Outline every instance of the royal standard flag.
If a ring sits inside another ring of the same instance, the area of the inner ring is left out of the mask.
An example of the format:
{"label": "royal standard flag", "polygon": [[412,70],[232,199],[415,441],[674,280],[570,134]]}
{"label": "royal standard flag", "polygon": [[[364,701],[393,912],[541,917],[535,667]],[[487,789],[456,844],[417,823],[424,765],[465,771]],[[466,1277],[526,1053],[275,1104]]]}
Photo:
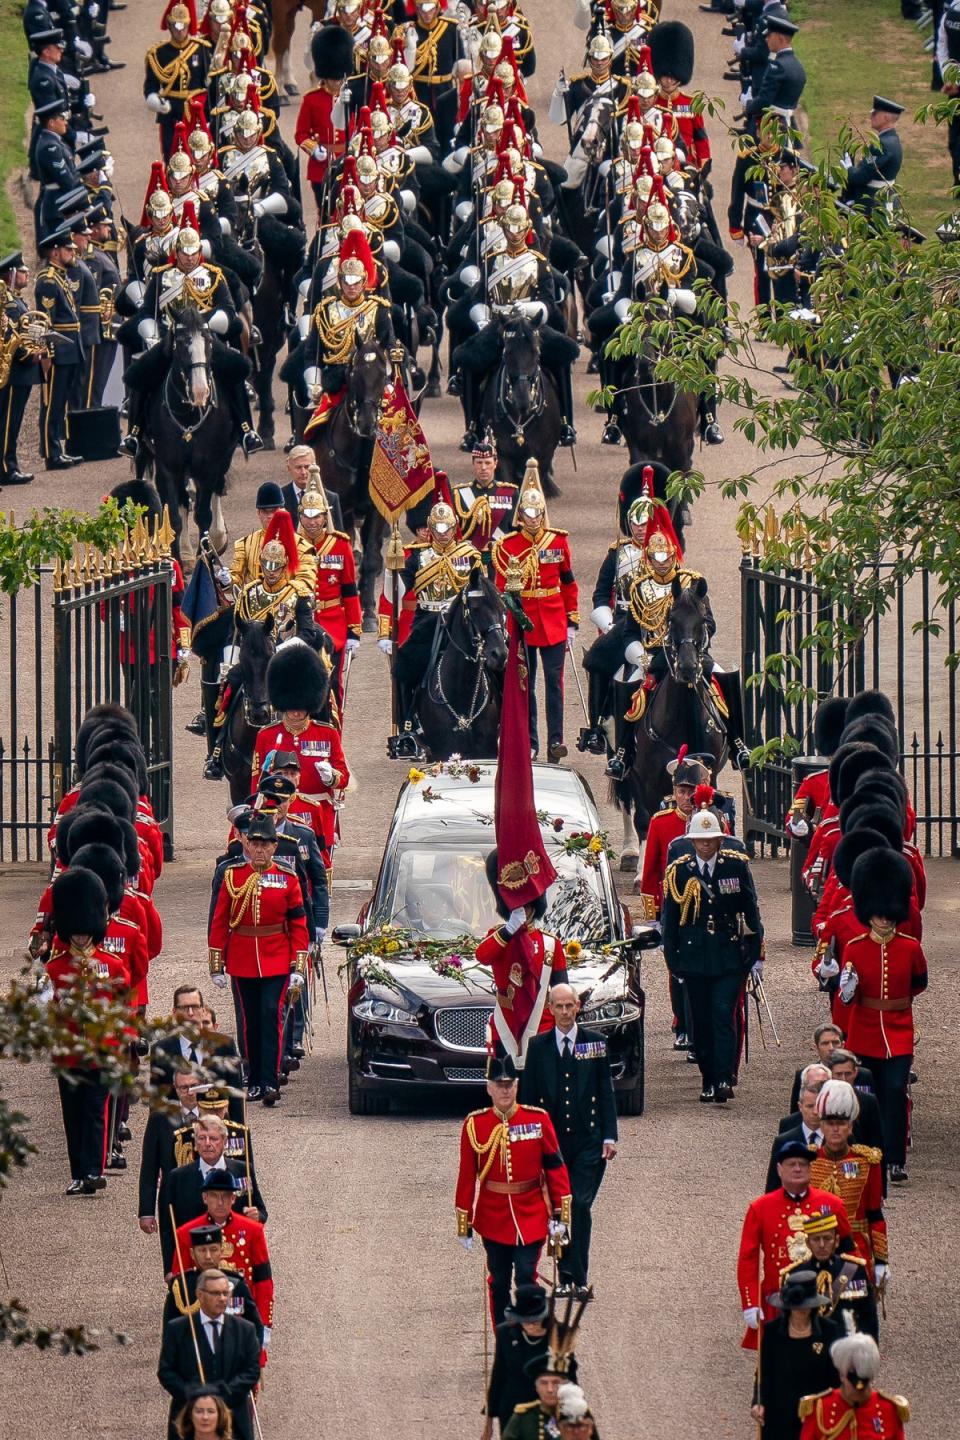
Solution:
{"label": "royal standard flag", "polygon": [[402,514],[416,503],[434,487],[434,469],[429,449],[420,422],[406,393],[399,374],[395,372],[394,379],[385,389],[378,422],[369,480],[370,495],[377,508],[388,524],[395,524]]}

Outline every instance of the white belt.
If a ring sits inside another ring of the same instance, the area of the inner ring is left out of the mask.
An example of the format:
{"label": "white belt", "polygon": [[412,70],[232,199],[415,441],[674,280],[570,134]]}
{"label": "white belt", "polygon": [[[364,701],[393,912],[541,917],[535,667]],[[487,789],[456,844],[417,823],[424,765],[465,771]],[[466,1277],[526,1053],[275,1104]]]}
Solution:
{"label": "white belt", "polygon": [[448,598],[443,600],[417,600],[417,608],[431,613],[435,613],[444,609],[450,603]]}

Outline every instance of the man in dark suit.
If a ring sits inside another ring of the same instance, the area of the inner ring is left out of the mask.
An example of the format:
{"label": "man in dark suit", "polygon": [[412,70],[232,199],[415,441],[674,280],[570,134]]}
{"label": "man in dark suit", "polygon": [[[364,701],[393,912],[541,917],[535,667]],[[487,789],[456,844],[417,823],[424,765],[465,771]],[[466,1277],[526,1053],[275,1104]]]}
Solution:
{"label": "man in dark suit", "polygon": [[[813,1033],[813,1042],[818,1058],[816,1062],[832,1070],[832,1060],[834,1053],[843,1047],[844,1036],[840,1028],[832,1023],[825,1023],[817,1026]],[[853,1059],[855,1079],[849,1079],[847,1072],[837,1075],[831,1074],[831,1078],[842,1078],[854,1085],[860,1095],[865,1093],[874,1094],[873,1075],[866,1067],[860,1066],[851,1052],[844,1050],[844,1054]],[[799,1067],[795,1073],[790,1097],[789,1110],[792,1115],[798,1108],[801,1080],[805,1067]]]}
{"label": "man in dark suit", "polygon": [[[290,515],[296,528],[299,524],[300,500],[308,487],[310,479],[309,471],[316,463],[315,453],[309,445],[301,444],[293,447],[287,456],[286,463],[290,479],[282,488],[284,506]],[[327,499],[331,517],[328,526],[329,530],[342,530],[343,526],[341,508],[339,498],[334,494],[327,492]]]}
{"label": "man in dark suit", "polygon": [[260,1377],[260,1349],[254,1324],[226,1312],[232,1297],[232,1286],[227,1276],[222,1270],[205,1270],[197,1280],[198,1311],[192,1316],[182,1316],[172,1321],[164,1331],[157,1378],[171,1396],[168,1440],[176,1440],[175,1421],[196,1385],[205,1384],[214,1389],[232,1412],[234,1440],[253,1440],[252,1392]]}
{"label": "man in dark suit", "polygon": [[[807,1145],[818,1147],[824,1142],[816,1107],[817,1096],[828,1078],[847,1079],[847,1069],[841,1064],[839,1074],[832,1072],[832,1068],[814,1062],[801,1072],[801,1085],[798,1110],[781,1119],[772,1147],[765,1188],[767,1193],[778,1188],[780,1183],[776,1166],[775,1154],[787,1139],[796,1139]],[[861,1109],[851,1137],[851,1142],[873,1146],[883,1151],[883,1132],[879,1109],[875,1096],[858,1093]],[[885,1163],[882,1170],[885,1186]],[[849,1052],[836,1052],[847,1056]]]}
{"label": "man in dark suit", "polygon": [[157,1230],[156,1208],[158,1191],[163,1181],[178,1165],[174,1138],[178,1127],[191,1124],[201,1118],[194,1088],[198,1080],[187,1071],[180,1071],[175,1074],[173,1083],[180,1109],[176,1114],[164,1108],[152,1109],[143,1134],[138,1194],[138,1221],[141,1232],[153,1235]]}
{"label": "man in dark suit", "polygon": [[[204,1214],[203,1189],[208,1175],[214,1170],[223,1170],[234,1177],[238,1198],[235,1206],[239,1213],[262,1223],[266,1222],[268,1215],[251,1162],[249,1168],[240,1162],[226,1159],[224,1155],[226,1132],[222,1122],[216,1116],[203,1116],[194,1126],[194,1140],[197,1156],[192,1162],[176,1167],[164,1179],[159,1200],[161,1249],[165,1274],[171,1270],[174,1254],[174,1238],[173,1229]],[[171,1206],[173,1210],[173,1226],[170,1214]]]}
{"label": "man in dark suit", "polygon": [[552,1120],[570,1179],[572,1198],[571,1238],[557,1264],[561,1293],[587,1284],[592,1219],[591,1208],[602,1181],[607,1161],[616,1156],[618,1132],[615,1096],[604,1035],[576,1024],[581,1001],[569,984],[552,986],[548,1001],[556,1026],[530,1041],[520,1089],[523,1103],[543,1107]]}
{"label": "man in dark suit", "polygon": [[201,1067],[228,1089],[230,1096],[229,1114],[231,1119],[242,1124],[244,1120],[242,1066],[235,1042],[232,1037],[207,1031],[201,1032],[201,1022],[204,1003],[201,991],[196,986],[182,985],[175,990],[173,998],[173,1015],[177,1027],[171,1034],[156,1042],[151,1051],[151,1078],[154,1085],[172,1087],[176,1072],[188,1066]]}

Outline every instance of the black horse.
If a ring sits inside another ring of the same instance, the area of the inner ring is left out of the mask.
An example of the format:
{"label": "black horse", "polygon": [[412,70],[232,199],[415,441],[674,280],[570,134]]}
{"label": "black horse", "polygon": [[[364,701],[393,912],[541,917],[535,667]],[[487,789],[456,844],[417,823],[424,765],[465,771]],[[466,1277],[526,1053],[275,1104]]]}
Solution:
{"label": "black horse", "polygon": [[286,330],[284,318],[284,298],[276,263],[265,253],[263,273],[253,295],[252,312],[257,336],[251,348],[254,367],[253,379],[257,394],[258,416],[258,431],[267,450],[275,450],[275,436],[273,384],[277,358],[286,340]]}
{"label": "black horse", "polygon": [[[215,548],[222,549],[227,539],[220,506],[237,441],[235,425],[227,399],[218,385],[211,366],[213,341],[204,318],[193,306],[184,306],[160,342],[167,364],[165,378],[147,397],[144,413],[144,439],[136,459],[136,478],[154,478],[162,502],[168,506],[176,534],[174,549],[179,558],[193,558],[185,526],[190,508],[189,481],[194,485],[194,518],[200,535],[210,532]],[[234,352],[222,347],[223,362],[229,364]]]}
{"label": "black horse", "polygon": [[616,361],[615,384],[619,392],[618,409],[632,464],[643,458],[660,461],[670,470],[686,472],[692,469],[695,439],[699,418],[699,399],[696,394],[682,390],[672,382],[660,380],[656,374],[656,367],[664,352],[655,350],[646,334],[639,352]]}
{"label": "black horse", "polygon": [[[672,782],[665,767],[684,743],[693,752],[713,755],[712,776],[716,776],[727,758],[727,734],[710,679],[713,664],[709,656],[707,584],[702,578],[683,590],[675,580],[674,599],[663,649],[668,671],[656,686],[640,717],[634,723],[634,751],[632,765],[624,779],[613,783],[613,798],[624,819],[624,851],[631,855],[639,852],[628,830],[631,815],[637,843],[645,839],[651,815],[657,811]],[[625,686],[618,686],[618,703],[623,703]]]}
{"label": "black horse", "polygon": [[545,496],[556,497],[561,493],[553,478],[553,459],[558,444],[562,423],[561,407],[555,381],[540,360],[541,343],[537,328],[516,310],[494,316],[493,322],[499,329],[501,356],[500,363],[487,381],[480,404],[478,431],[482,434],[489,426],[495,434],[498,454],[497,478],[519,484],[529,459],[537,459]]}
{"label": "black horse", "polygon": [[440,613],[439,644],[418,696],[419,721],[431,760],[445,760],[455,753],[471,759],[496,758],[499,731],[503,672],[506,664],[505,611],[498,592],[478,567],[474,569],[465,588]]}
{"label": "black horse", "polygon": [[374,337],[358,345],[347,372],[346,395],[327,423],[307,437],[314,450],[326,491],[339,497],[344,528],[360,548],[359,585],[365,632],[376,631],[376,584],[382,568],[382,550],[386,525],[369,494],[369,474],[379,413],[385,389],[392,374],[392,365],[384,348]]}

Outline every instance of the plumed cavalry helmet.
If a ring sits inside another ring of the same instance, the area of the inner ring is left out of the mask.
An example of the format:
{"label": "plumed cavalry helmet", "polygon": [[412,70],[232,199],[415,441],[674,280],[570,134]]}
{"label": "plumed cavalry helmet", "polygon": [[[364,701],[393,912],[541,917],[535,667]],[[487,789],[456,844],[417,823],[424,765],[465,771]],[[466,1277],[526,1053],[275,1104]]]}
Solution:
{"label": "plumed cavalry helmet", "polygon": [[515,237],[519,235],[527,236],[530,226],[530,219],[527,209],[519,203],[512,203],[507,207],[502,219],[502,227],[509,237]]}
{"label": "plumed cavalry helmet", "polygon": [[444,501],[437,501],[430,510],[427,523],[431,530],[445,536],[447,532],[455,529],[456,523],[456,516],[452,507]]}
{"label": "plumed cavalry helmet", "polygon": [[399,61],[391,66],[386,76],[387,84],[391,89],[405,92],[411,87],[412,81],[411,72],[405,63]]}
{"label": "plumed cavalry helmet", "polygon": [[250,107],[246,107],[239,112],[236,124],[236,129],[242,137],[249,138],[259,133],[262,127],[262,116]]}
{"label": "plumed cavalry helmet", "polygon": [[286,509],[280,508],[271,517],[266,529],[264,542],[260,554],[260,566],[265,575],[274,576],[285,570],[291,575],[297,574],[299,566],[299,554],[292,519]]}
{"label": "plumed cavalry helmet", "polygon": [[496,61],[502,52],[503,46],[503,39],[500,31],[495,23],[490,23],[485,31],[480,44],[480,54],[481,58],[491,62]]}
{"label": "plumed cavalry helmet", "polygon": [[605,32],[601,31],[590,41],[587,52],[588,59],[591,65],[598,68],[611,62],[613,57],[613,46]]}

